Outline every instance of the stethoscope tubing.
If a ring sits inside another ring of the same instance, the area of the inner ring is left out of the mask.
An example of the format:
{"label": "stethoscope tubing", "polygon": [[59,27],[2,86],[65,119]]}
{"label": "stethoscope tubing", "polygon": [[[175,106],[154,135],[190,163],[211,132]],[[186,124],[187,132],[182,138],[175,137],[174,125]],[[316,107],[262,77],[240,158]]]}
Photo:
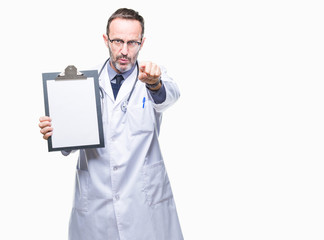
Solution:
{"label": "stethoscope tubing", "polygon": [[[137,71],[136,75],[136,79],[134,83],[127,99],[121,105],[121,110],[125,113],[126,113],[128,104],[131,97],[135,88],[136,84],[138,80],[139,70],[139,66],[137,60],[136,62]],[[99,72],[98,77],[99,79],[101,75],[110,58],[108,58],[103,65],[100,71]],[[100,87],[101,97],[103,100],[104,96],[104,92],[102,88]]]}

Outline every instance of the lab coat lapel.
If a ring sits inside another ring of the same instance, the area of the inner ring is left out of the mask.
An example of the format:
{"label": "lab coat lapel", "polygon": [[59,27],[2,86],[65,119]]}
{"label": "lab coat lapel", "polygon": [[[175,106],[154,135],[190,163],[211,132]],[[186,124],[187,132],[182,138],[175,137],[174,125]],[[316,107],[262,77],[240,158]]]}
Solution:
{"label": "lab coat lapel", "polygon": [[105,66],[105,70],[104,68],[101,75],[100,74],[100,79],[99,83],[102,88],[103,88],[105,92],[109,97],[112,101],[114,101],[114,97],[109,78],[107,69]]}

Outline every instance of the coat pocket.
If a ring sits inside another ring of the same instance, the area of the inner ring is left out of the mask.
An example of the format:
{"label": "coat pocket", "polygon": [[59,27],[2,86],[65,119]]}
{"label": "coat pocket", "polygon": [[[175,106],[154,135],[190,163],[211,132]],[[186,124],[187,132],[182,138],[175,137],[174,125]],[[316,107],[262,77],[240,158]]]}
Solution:
{"label": "coat pocket", "polygon": [[88,211],[88,193],[89,179],[89,175],[88,171],[84,170],[81,170],[77,169],[76,172],[75,190],[74,203],[74,208],[80,211],[84,211],[84,212]]}
{"label": "coat pocket", "polygon": [[140,106],[140,104],[134,105],[130,105],[127,109],[127,123],[129,127],[129,129],[132,135],[146,134],[154,131],[154,119],[152,116],[152,107],[150,101],[146,101],[144,105],[142,102]]}
{"label": "coat pocket", "polygon": [[165,166],[163,161],[161,161],[150,165],[144,166],[143,170],[144,182],[144,191],[146,195],[146,200],[150,206],[152,206],[165,201],[173,197],[173,196],[168,176],[166,171]]}

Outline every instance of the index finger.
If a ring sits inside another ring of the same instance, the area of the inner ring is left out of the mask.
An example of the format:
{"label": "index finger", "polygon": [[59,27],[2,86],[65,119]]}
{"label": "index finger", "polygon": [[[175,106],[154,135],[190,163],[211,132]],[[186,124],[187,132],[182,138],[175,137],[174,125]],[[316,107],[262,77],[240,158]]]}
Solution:
{"label": "index finger", "polygon": [[139,66],[139,70],[142,72],[144,72],[147,65],[147,62],[140,62]]}

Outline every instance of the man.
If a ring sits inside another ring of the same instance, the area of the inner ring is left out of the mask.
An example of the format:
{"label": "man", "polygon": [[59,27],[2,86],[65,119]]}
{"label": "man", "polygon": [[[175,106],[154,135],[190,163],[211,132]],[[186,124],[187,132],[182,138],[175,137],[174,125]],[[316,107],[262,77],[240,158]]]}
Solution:
{"label": "man", "polygon": [[[69,240],[182,240],[183,238],[169,181],[158,142],[158,138],[163,111],[175,102],[179,96],[178,88],[172,79],[166,75],[166,71],[153,62],[140,63],[139,68],[138,81],[136,82],[137,69],[136,60],[145,40],[144,35],[144,19],[134,10],[122,8],[117,10],[109,19],[107,26],[107,33],[103,35],[104,41],[109,50],[110,58],[103,66],[98,68],[101,73],[99,78],[100,86],[103,90],[102,108],[105,143],[105,148],[80,150],[79,160],[77,166],[77,175],[74,204],[71,215],[69,233]],[[40,126],[44,139],[48,139],[55,131],[51,125],[51,119],[45,116],[40,118]],[[125,101],[130,97],[126,110],[121,107]],[[62,151],[65,156],[71,152]]]}

